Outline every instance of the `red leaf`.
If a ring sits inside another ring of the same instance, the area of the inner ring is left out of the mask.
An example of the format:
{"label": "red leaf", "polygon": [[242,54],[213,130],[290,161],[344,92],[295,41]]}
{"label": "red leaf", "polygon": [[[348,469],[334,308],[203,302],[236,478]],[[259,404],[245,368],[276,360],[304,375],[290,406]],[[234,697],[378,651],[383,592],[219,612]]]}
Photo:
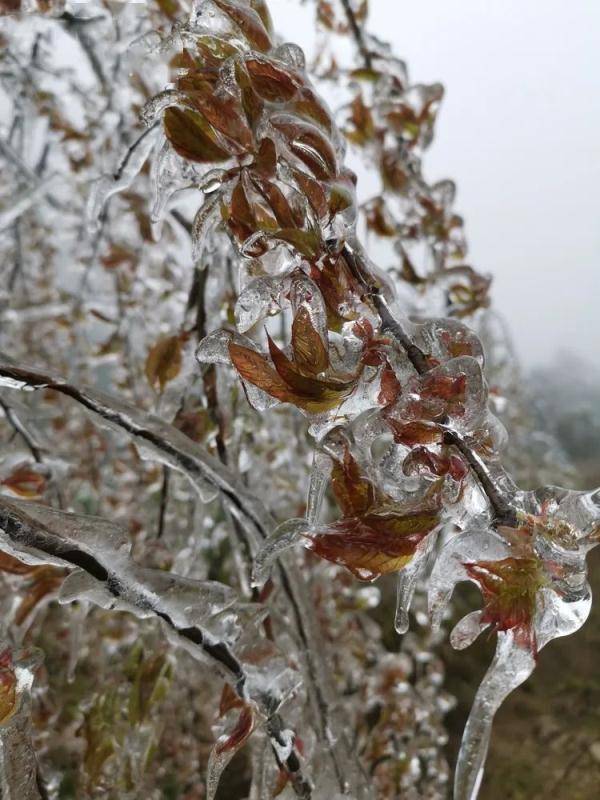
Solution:
{"label": "red leaf", "polygon": [[177,153],[186,159],[202,163],[220,162],[228,159],[231,155],[225,148],[218,143],[216,135],[201,114],[189,109],[182,110],[176,107],[170,107],[165,112],[163,122],[166,136]]}
{"label": "red leaf", "polygon": [[530,648],[535,654],[537,647],[533,620],[536,610],[537,593],[547,583],[538,560],[534,558],[516,558],[511,557],[496,561],[483,561],[464,565],[469,576],[479,585],[484,601],[484,608],[481,621],[490,624],[496,630],[513,630],[517,641]]}
{"label": "red leaf", "polygon": [[303,122],[290,115],[284,114],[279,114],[271,117],[271,124],[286,138],[288,147],[300,160],[304,162],[318,180],[329,180],[337,175],[337,161],[334,149],[330,142],[318,128],[311,124]]}
{"label": "red leaf", "polygon": [[246,67],[250,75],[253,87],[261,97],[270,102],[285,103],[292,99],[297,92],[300,85],[300,79],[289,71],[267,59],[248,58],[245,62]]}
{"label": "red leaf", "polygon": [[41,496],[45,490],[46,486],[46,477],[34,468],[26,464],[21,464],[13,470],[9,476],[1,481],[2,485],[18,496],[26,498],[33,498]]}
{"label": "red leaf", "polygon": [[[251,45],[261,51],[266,52],[270,50],[272,46],[270,37],[260,13],[251,8],[240,5],[232,0],[213,0],[214,3],[237,25]],[[264,18],[264,9],[260,9],[263,11]]]}
{"label": "red leaf", "polygon": [[295,363],[301,371],[313,376],[325,371],[329,366],[329,360],[328,351],[321,337],[313,325],[309,312],[303,305],[295,315],[292,327],[292,346]]}
{"label": "red leaf", "polygon": [[337,502],[344,516],[359,516],[367,512],[375,503],[377,491],[372,483],[361,475],[360,468],[347,447],[344,453],[343,461],[334,461],[331,478],[332,482],[332,489]]}
{"label": "red leaf", "polygon": [[401,385],[392,367],[386,358],[384,367],[381,374],[380,385],[380,390],[378,396],[378,402],[385,407],[395,403],[402,390]]}
{"label": "red leaf", "polygon": [[394,442],[412,447],[417,444],[425,445],[428,444],[440,444],[443,440],[443,430],[436,424],[423,421],[417,421],[404,423],[390,416],[386,416],[386,420],[394,435]]}
{"label": "red leaf", "polygon": [[439,523],[439,513],[435,511],[422,511],[403,513],[387,512],[383,510],[378,513],[372,512],[360,517],[349,518],[340,520],[319,533],[307,537],[310,541],[309,548],[322,558],[347,567],[358,579],[371,581],[382,575],[398,571],[410,562],[419,544]]}
{"label": "red leaf", "polygon": [[252,732],[254,725],[254,714],[250,705],[244,705],[237,722],[232,731],[226,736],[220,737],[215,747],[216,754],[221,755],[228,751],[237,751],[246,741]]}

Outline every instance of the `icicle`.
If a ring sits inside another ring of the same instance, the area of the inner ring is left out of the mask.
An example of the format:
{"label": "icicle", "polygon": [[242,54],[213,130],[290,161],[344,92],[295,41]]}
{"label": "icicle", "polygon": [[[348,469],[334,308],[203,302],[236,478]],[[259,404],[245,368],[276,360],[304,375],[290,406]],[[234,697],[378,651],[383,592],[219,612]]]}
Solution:
{"label": "icicle", "polygon": [[293,518],[279,525],[271,535],[266,540],[255,558],[252,577],[253,586],[260,586],[267,580],[271,567],[280,554],[290,548],[300,540],[302,533],[307,531],[309,526],[305,518]]}
{"label": "icicle", "polygon": [[125,190],[129,187],[142,168],[153,148],[160,131],[158,124],[143,132],[135,143],[131,146],[114,175],[102,175],[93,183],[88,200],[86,214],[89,228],[92,233],[97,232],[101,216],[107,200],[115,194]]}
{"label": "icicle", "polygon": [[409,627],[409,614],[415,590],[427,566],[428,559],[437,538],[437,534],[431,534],[424,539],[417,549],[412,560],[397,574],[397,584],[395,618],[395,628],[398,634],[405,634]]}
{"label": "icicle", "polygon": [[318,522],[320,517],[323,501],[329,480],[331,469],[331,462],[330,458],[318,450],[315,450],[313,454],[313,462],[310,477],[310,481],[308,493],[306,519],[309,527],[315,526]]}
{"label": "icicle", "polygon": [[482,615],[482,611],[478,610],[468,614],[457,623],[450,634],[450,642],[453,648],[457,650],[461,650],[465,649],[473,643],[477,638],[489,625],[481,621]]}
{"label": "icicle", "polygon": [[397,634],[403,634],[407,632],[409,628],[409,615],[410,607],[417,583],[420,572],[420,567],[417,557],[397,574],[396,595],[396,604],[394,624]]}
{"label": "icicle", "polygon": [[210,194],[195,215],[192,225],[192,256],[195,264],[202,267],[202,260],[204,252],[207,248],[210,241],[210,233],[213,227],[220,223],[220,207],[221,193],[218,191]]}
{"label": "icicle", "polygon": [[476,800],[483,775],[483,769],[489,745],[492,725],[495,714],[506,697],[529,677],[535,668],[535,658],[530,649],[516,643],[512,631],[499,632],[495,656],[477,692],[463,735],[457,763],[454,787],[454,800]]}

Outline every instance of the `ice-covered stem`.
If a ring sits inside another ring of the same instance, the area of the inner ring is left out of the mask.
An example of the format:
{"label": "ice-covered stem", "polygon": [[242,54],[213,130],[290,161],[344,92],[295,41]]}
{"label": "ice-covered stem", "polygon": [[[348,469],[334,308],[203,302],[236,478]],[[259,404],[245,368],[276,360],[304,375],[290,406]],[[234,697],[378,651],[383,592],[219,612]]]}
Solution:
{"label": "ice-covered stem", "polygon": [[215,490],[221,494],[235,515],[240,516],[255,530],[256,537],[265,538],[272,522],[268,513],[260,501],[248,492],[225,467],[179,430],[158,418],[140,411],[136,406],[94,389],[78,387],[59,377],[46,374],[34,369],[18,367],[5,362],[0,364],[0,384],[9,388],[52,389],[71,398],[109,423],[118,427],[130,435],[141,445],[151,450],[157,460],[185,474],[200,492]]}
{"label": "ice-covered stem", "polygon": [[[136,570],[133,579],[129,574],[132,563],[129,558],[117,557],[110,547],[92,547],[89,540],[78,543],[71,537],[62,537],[39,519],[43,507],[37,507],[28,515],[27,503],[19,503],[0,496],[0,529],[14,550],[15,556],[41,558],[47,557],[49,563],[78,569],[96,581],[108,595],[142,616],[151,615],[163,621],[167,627],[190,653],[197,653],[213,664],[222,678],[229,682],[243,701],[249,700],[248,677],[242,664],[226,642],[221,641],[198,625],[186,625],[175,619],[169,603],[164,599],[150,577],[155,573],[163,578],[161,570]],[[266,715],[266,725],[275,749],[287,746],[282,733],[287,728],[276,711],[278,700],[261,690],[262,713]],[[293,748],[285,762],[298,797],[310,798],[310,786],[302,775],[298,753]],[[81,522],[81,517],[48,509],[60,529],[62,521],[65,530]],[[90,527],[102,521],[92,518],[84,518]],[[176,583],[178,575],[171,578]]]}
{"label": "ice-covered stem", "polygon": [[[381,292],[380,287],[371,272],[358,244],[351,246],[346,242],[343,249],[344,256],[355,277],[365,289],[367,295],[374,305],[381,320],[381,331],[390,334],[405,352],[408,358],[419,375],[424,375],[430,368],[426,355],[412,340],[401,324],[394,316]],[[447,429],[444,434],[444,443],[456,447],[464,458],[487,498],[494,513],[494,525],[513,527],[517,525],[517,513],[496,485],[484,463],[468,444],[463,436],[454,430]]]}
{"label": "ice-covered stem", "polygon": [[16,433],[20,435],[25,443],[35,461],[40,464],[43,461],[41,451],[31,435],[12,408],[0,397],[0,407],[4,414],[7,421]]}

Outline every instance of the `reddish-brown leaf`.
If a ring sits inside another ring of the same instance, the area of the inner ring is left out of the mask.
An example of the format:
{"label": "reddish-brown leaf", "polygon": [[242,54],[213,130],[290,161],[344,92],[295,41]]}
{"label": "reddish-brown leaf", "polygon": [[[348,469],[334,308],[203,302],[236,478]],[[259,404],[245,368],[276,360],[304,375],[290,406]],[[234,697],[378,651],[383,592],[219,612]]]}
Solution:
{"label": "reddish-brown leaf", "polygon": [[[251,45],[262,52],[267,52],[271,49],[272,45],[271,39],[260,13],[252,8],[240,5],[232,0],[213,0],[214,3],[237,25]],[[261,9],[264,17],[265,13],[265,9]]]}
{"label": "reddish-brown leaf", "polygon": [[228,94],[215,92],[214,86],[207,81],[192,76],[184,81],[180,81],[180,87],[182,91],[186,92],[191,102],[213,128],[226,138],[231,151],[237,154],[242,154],[253,148],[254,142],[252,133],[239,109],[239,104],[236,98]]}
{"label": "reddish-brown leaf", "polygon": [[309,546],[316,554],[325,559],[344,566],[360,579],[370,581],[384,574],[398,571],[411,561],[419,544],[439,523],[439,513],[434,511],[422,511],[403,514],[383,511],[379,513],[369,513],[361,517],[347,518],[332,524],[322,532],[309,536]]}
{"label": "reddish-brown leaf", "polygon": [[379,197],[369,203],[365,210],[365,216],[368,229],[381,237],[392,237],[397,235],[397,229],[384,201],[383,198]]}
{"label": "reddish-brown leaf", "polygon": [[189,109],[183,110],[176,107],[170,107],[165,111],[164,120],[164,126],[165,134],[176,152],[184,158],[201,163],[220,162],[229,159],[230,153],[218,142],[214,131],[201,114]]}
{"label": "reddish-brown leaf", "polygon": [[24,463],[16,467],[7,478],[2,479],[1,483],[14,494],[26,498],[33,498],[41,496],[45,490],[46,486],[46,477],[33,467]]}
{"label": "reddish-brown leaf", "polygon": [[295,362],[300,371],[315,376],[329,368],[329,361],[328,350],[312,322],[308,309],[302,305],[295,315],[292,326],[292,348]]}
{"label": "reddish-brown leaf", "polygon": [[311,260],[315,259],[319,254],[322,248],[323,244],[319,231],[315,229],[302,230],[295,228],[282,228],[272,232],[271,238],[278,239],[291,245],[302,255]]}
{"label": "reddish-brown leaf", "polygon": [[333,465],[331,479],[333,493],[344,517],[359,516],[365,513],[374,506],[378,495],[377,490],[371,482],[362,476],[359,466],[351,454],[349,448],[345,448],[343,461],[336,460]]}
{"label": "reddish-brown leaf", "polygon": [[286,197],[279,187],[274,183],[257,176],[253,176],[253,182],[255,186],[272,210],[281,229],[293,229],[296,225],[295,219],[291,208]]}
{"label": "reddish-brown leaf", "polygon": [[254,714],[252,708],[248,705],[244,705],[239,716],[237,723],[229,734],[220,738],[215,747],[216,753],[220,755],[229,751],[236,751],[246,742],[254,727]]}
{"label": "reddish-brown leaf", "polygon": [[517,641],[536,653],[537,646],[533,620],[535,614],[538,591],[545,585],[546,581],[537,559],[509,557],[498,561],[483,561],[464,565],[469,576],[479,585],[484,601],[484,607],[481,621],[500,631],[512,630]]}
{"label": "reddish-brown leaf", "polygon": [[254,171],[258,173],[265,178],[271,178],[275,176],[277,165],[277,153],[275,145],[272,139],[267,137],[261,140],[257,154],[254,163]]}
{"label": "reddish-brown leaf", "polygon": [[465,478],[468,472],[468,468],[462,459],[456,455],[440,455],[433,452],[424,446],[419,446],[412,449],[404,461],[403,466],[403,472],[407,475],[424,472],[424,471],[436,476],[443,476],[448,474],[456,481],[460,482]]}
{"label": "reddish-brown leaf", "polygon": [[463,374],[457,376],[443,375],[426,375],[422,380],[422,394],[426,397],[432,397],[449,401],[464,400],[466,389],[466,376]]}
{"label": "reddish-brown leaf", "polygon": [[297,98],[290,104],[294,112],[313,122],[317,123],[329,136],[332,132],[333,122],[329,111],[319,98],[310,87],[302,86],[298,92]]}
{"label": "reddish-brown leaf", "polygon": [[418,421],[403,423],[400,420],[387,416],[387,423],[392,430],[394,435],[394,442],[412,447],[418,444],[424,445],[431,444],[440,444],[443,440],[443,431],[437,424],[422,421]]}
{"label": "reddish-brown leaf", "polygon": [[154,388],[159,387],[162,393],[167,383],[179,375],[182,365],[182,345],[186,338],[181,335],[177,335],[160,339],[150,350],[146,360],[145,373],[150,385]]}
{"label": "reddish-brown leaf", "polygon": [[298,370],[296,364],[287,357],[271,338],[267,335],[269,350],[271,357],[277,371],[282,378],[294,391],[311,399],[324,399],[329,396],[333,399],[337,396],[338,400],[354,388],[357,380],[357,376],[337,376],[318,378],[301,374]]}
{"label": "reddish-brown leaf", "polygon": [[294,402],[294,394],[275,369],[268,364],[264,356],[249,348],[230,342],[229,347],[229,352],[232,362],[240,376],[245,380],[261,389],[273,397],[283,402]]}
{"label": "reddish-brown leaf", "polygon": [[378,402],[385,407],[395,403],[402,391],[400,382],[397,377],[392,367],[386,358],[384,366],[381,374],[380,383],[380,389],[378,395]]}
{"label": "reddish-brown leaf", "polygon": [[285,103],[292,99],[297,92],[300,85],[300,79],[290,71],[265,58],[247,58],[245,64],[251,78],[253,87],[262,98],[270,102]]}
{"label": "reddish-brown leaf", "polygon": [[318,180],[329,180],[337,175],[337,160],[332,144],[318,128],[312,124],[301,121],[297,118],[287,114],[277,114],[271,118],[271,124],[285,137],[289,148],[310,170]]}

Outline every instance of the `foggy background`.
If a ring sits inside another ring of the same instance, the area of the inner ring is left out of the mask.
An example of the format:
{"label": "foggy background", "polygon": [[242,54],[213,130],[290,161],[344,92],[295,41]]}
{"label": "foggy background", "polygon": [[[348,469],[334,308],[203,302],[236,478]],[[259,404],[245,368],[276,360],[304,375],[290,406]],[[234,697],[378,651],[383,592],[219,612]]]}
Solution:
{"label": "foggy background", "polygon": [[[493,304],[506,316],[524,367],[546,366],[567,350],[596,366],[600,365],[600,113],[600,3],[596,0],[423,0],[370,0],[369,31],[392,43],[395,55],[407,61],[412,82],[443,82],[446,93],[436,127],[436,137],[423,162],[428,181],[451,177],[458,185],[456,210],[465,217],[471,262],[480,271],[493,273]],[[297,0],[272,0],[271,7],[276,29],[287,38],[300,42],[312,40],[314,5],[298,6]],[[585,366],[576,359],[569,370],[581,372]]]}

